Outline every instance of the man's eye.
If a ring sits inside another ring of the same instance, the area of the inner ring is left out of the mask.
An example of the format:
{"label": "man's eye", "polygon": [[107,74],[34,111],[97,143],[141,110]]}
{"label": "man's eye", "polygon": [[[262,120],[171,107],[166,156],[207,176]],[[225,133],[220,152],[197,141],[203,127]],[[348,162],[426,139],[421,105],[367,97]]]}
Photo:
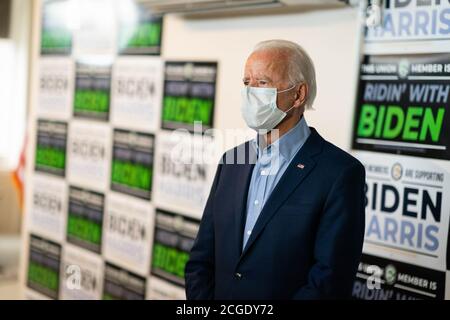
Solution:
{"label": "man's eye", "polygon": [[243,81],[243,83],[246,87],[247,85],[248,87],[249,81]]}
{"label": "man's eye", "polygon": [[268,84],[268,82],[264,80],[259,80],[258,82],[260,86],[264,86]]}

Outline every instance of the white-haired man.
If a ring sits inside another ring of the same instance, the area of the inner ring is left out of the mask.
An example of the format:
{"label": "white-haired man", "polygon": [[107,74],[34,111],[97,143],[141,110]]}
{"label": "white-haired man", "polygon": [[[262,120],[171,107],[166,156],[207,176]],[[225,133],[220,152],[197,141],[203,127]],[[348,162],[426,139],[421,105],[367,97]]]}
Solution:
{"label": "white-haired man", "polygon": [[304,115],[305,109],[311,108],[316,94],[315,70],[311,58],[298,44],[283,40],[269,40],[258,44],[247,60],[244,73],[242,95],[242,115],[248,126],[258,131],[257,137],[225,153],[219,165],[203,215],[199,231],[186,266],[186,294],[188,299],[329,299],[350,297],[353,283],[362,249],[365,221],[365,171],[363,165],[350,155],[322,138],[315,129],[307,125]]}

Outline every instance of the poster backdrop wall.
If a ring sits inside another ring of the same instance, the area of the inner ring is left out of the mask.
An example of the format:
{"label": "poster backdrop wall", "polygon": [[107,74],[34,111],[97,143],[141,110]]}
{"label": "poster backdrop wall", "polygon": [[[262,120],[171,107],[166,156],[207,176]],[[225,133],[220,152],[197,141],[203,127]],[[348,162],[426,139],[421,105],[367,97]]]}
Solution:
{"label": "poster backdrop wall", "polygon": [[[188,219],[198,219],[215,169],[215,145],[222,151],[242,141],[231,139],[217,143],[216,137],[205,136],[204,141],[189,132],[192,119],[199,117],[214,129],[247,128],[239,113],[239,97],[244,62],[252,47],[259,41],[271,38],[286,38],[300,43],[314,56],[320,88],[314,111],[308,113],[309,123],[319,128],[322,134],[347,149],[350,141],[350,130],[333,130],[333,122],[349,128],[352,120],[354,76],[356,69],[356,13],[355,9],[324,10],[278,15],[224,17],[193,20],[174,15],[165,16],[162,24],[157,23],[159,17],[153,17],[141,11],[130,10],[130,0],[119,0],[116,7],[109,7],[113,0],[69,1],[34,1],[32,80],[28,144],[26,220],[23,225],[24,243],[21,273],[26,297],[44,299],[52,296],[44,293],[46,281],[58,281],[59,298],[78,297],[112,297],[111,283],[118,283],[116,297],[131,296],[128,287],[139,293],[145,284],[145,298],[173,298],[184,297],[180,284],[182,265],[195,230],[195,223]],[[44,239],[33,243],[61,245],[59,268],[39,269],[34,275],[44,283],[39,291],[28,282],[31,235]],[[170,147],[185,139],[189,140],[178,152],[183,155],[192,144],[195,157],[212,157],[213,166],[181,165],[168,156]],[[184,64],[188,70],[204,70],[209,74],[200,86],[191,86],[198,77],[191,74],[180,81],[175,80]],[[52,136],[39,142],[45,147],[52,141],[50,150],[41,147],[40,162],[35,164],[39,122],[43,123],[39,136]],[[72,284],[74,272],[85,274],[82,287],[85,293],[68,291],[80,287]],[[334,52],[333,59],[323,49],[323,39],[327,39]],[[185,97],[187,86],[197,93],[190,100]],[[188,132],[172,135],[175,128],[185,128]],[[71,288],[61,288],[62,283],[69,283]],[[190,112],[182,112],[187,103]],[[167,104],[163,104],[163,95],[167,96]],[[72,208],[69,216],[69,195]],[[72,261],[80,261],[77,268]],[[164,88],[165,80],[171,85]],[[151,166],[152,171],[141,168]],[[344,86],[335,86],[338,81]]]}
{"label": "poster backdrop wall", "polygon": [[450,299],[449,271],[450,267],[448,242],[450,207],[450,122],[449,113],[450,81],[450,4],[445,1],[385,1],[381,26],[366,28],[355,110],[352,145],[355,155],[365,165],[367,178],[366,189],[366,226],[364,252],[353,291],[353,296],[358,299],[378,300],[419,299]]}
{"label": "poster backdrop wall", "polygon": [[[163,17],[151,15],[133,1],[87,0],[45,0],[37,3],[36,13],[39,38],[34,94],[38,101],[31,110],[31,146],[28,151],[29,171],[27,178],[27,194],[23,270],[26,299],[184,299],[184,267],[197,232],[199,221],[213,177],[218,158],[206,163],[176,161],[192,148],[201,154],[214,157],[214,137],[193,133],[194,121],[202,121],[205,130],[213,128],[218,64],[214,61],[165,61],[161,55]],[[179,134],[175,129],[185,129]]]}

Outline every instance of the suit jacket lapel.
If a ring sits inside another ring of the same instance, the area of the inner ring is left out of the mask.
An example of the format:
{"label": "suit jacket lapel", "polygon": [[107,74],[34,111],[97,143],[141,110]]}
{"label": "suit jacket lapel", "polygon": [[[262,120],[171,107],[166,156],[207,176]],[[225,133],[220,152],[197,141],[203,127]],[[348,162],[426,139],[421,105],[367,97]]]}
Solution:
{"label": "suit jacket lapel", "polygon": [[248,141],[242,148],[237,147],[237,156],[235,153],[235,162],[237,158],[237,169],[238,171],[236,184],[230,187],[235,189],[234,210],[235,231],[234,234],[236,254],[236,258],[239,258],[242,251],[243,236],[243,232],[246,210],[247,199],[249,187],[254,166],[256,162],[256,152]]}
{"label": "suit jacket lapel", "polygon": [[[278,183],[272,192],[262,210],[250,237],[241,255],[240,260],[244,256],[263,230],[266,225],[279,208],[286,200],[295,189],[313,169],[315,165],[315,161],[312,157],[321,150],[323,140],[313,128],[311,128],[311,134],[305,144],[295,156],[280,179]],[[240,229],[242,237],[242,230]],[[240,228],[243,228],[242,224]]]}

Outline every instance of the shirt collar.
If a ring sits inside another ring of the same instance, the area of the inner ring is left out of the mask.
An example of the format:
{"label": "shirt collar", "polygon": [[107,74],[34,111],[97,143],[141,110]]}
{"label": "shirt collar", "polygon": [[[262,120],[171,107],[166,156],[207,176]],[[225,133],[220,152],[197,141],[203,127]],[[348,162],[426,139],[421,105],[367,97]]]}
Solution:
{"label": "shirt collar", "polygon": [[258,154],[258,158],[264,153],[268,151],[273,155],[277,154],[276,150],[278,149],[281,156],[287,160],[292,159],[298,151],[303,145],[306,141],[310,134],[310,129],[303,115],[296,125],[278,139],[273,143],[263,149],[259,147],[258,142],[259,136],[252,140],[252,144]]}

